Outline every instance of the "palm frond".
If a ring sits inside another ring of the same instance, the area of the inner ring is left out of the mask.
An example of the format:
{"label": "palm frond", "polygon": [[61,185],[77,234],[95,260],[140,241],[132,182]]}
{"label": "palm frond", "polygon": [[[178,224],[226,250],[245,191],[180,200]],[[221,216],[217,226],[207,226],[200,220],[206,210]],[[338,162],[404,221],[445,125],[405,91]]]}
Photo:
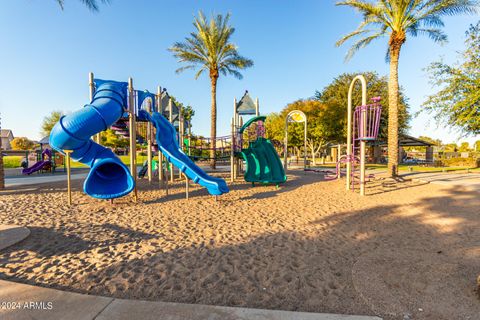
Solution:
{"label": "palm frond", "polygon": [[202,75],[205,71],[210,71],[210,74],[220,73],[224,75],[230,74],[238,78],[242,78],[239,70],[253,66],[253,61],[239,55],[237,46],[231,42],[231,37],[235,31],[233,27],[229,25],[230,14],[212,16],[208,20],[202,11],[198,14],[194,19],[193,25],[195,30],[182,42],[176,42],[167,50],[171,51],[178,62],[187,64],[186,66],[178,69],[177,72],[180,72],[191,69],[198,69],[195,75],[196,79]]}
{"label": "palm frond", "polygon": [[[107,4],[111,1],[109,0],[80,0],[86,7],[92,11],[97,12],[99,9],[99,2],[105,4]],[[65,0],[56,0],[62,10],[64,9],[64,6]]]}
{"label": "palm frond", "polygon": [[[378,0],[374,1],[360,0],[344,0],[336,3],[336,5],[343,6],[348,6],[360,12],[363,16],[362,22],[356,30],[346,35],[336,42],[337,47],[343,44],[347,41],[354,38],[361,38],[352,45],[347,54],[346,60],[349,60],[353,54],[370,43],[375,39],[381,36],[390,35],[390,42],[396,39],[402,43],[406,40],[405,35],[407,34],[411,36],[425,35],[436,42],[442,43],[447,40],[447,36],[439,29],[445,26],[441,16],[461,14],[472,14],[478,12],[480,0]],[[387,51],[387,60],[389,56],[389,51]]]}
{"label": "palm frond", "polygon": [[373,30],[366,29],[368,30],[358,30],[358,29],[346,35],[336,42],[335,45],[336,46],[338,47],[342,45],[347,41],[350,39],[359,35],[371,32]]}
{"label": "palm frond", "polygon": [[369,44],[374,40],[386,35],[386,33],[382,31],[381,31],[371,35],[363,38],[354,43],[350,48],[345,58],[345,61],[349,61],[353,56],[355,53]]}
{"label": "palm frond", "polygon": [[447,40],[447,36],[442,30],[438,29],[428,29],[420,28],[416,30],[416,32],[415,37],[417,34],[421,34],[426,35],[432,40],[435,42],[440,43],[445,43]]}

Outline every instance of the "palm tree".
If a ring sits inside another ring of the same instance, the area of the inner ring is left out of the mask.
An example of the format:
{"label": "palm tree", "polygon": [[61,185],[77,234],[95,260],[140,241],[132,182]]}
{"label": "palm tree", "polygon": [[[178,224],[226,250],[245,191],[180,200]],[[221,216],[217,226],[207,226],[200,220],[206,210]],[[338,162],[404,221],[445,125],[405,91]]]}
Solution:
{"label": "palm tree", "polygon": [[[99,10],[98,3],[99,2],[106,4],[111,0],[79,0],[83,3],[92,11],[97,11]],[[56,0],[60,6],[63,11],[65,0]]]}
{"label": "palm tree", "polygon": [[176,70],[178,73],[188,69],[198,69],[195,76],[196,80],[205,71],[209,72],[211,87],[211,150],[210,155],[212,168],[215,168],[216,131],[217,109],[216,96],[217,82],[220,74],[226,75],[229,74],[234,76],[239,79],[242,79],[242,75],[238,70],[253,66],[253,61],[239,55],[236,45],[230,42],[231,37],[235,30],[233,27],[228,24],[230,16],[228,13],[225,17],[221,15],[212,16],[209,21],[201,11],[197,17],[195,17],[193,23],[195,30],[186,38],[184,42],[177,42],[169,49],[180,63],[186,63],[186,65]]}
{"label": "palm tree", "polygon": [[442,43],[446,41],[447,37],[440,28],[444,26],[441,16],[450,16],[465,13],[473,14],[477,11],[478,1],[474,0],[378,0],[374,2],[365,0],[347,0],[338,2],[337,5],[353,7],[363,15],[363,20],[357,29],[345,36],[336,43],[338,47],[351,38],[359,38],[352,46],[348,52],[346,59],[350,59],[356,51],[366,46],[374,40],[384,36],[389,36],[387,60],[390,64],[390,73],[388,89],[388,170],[390,176],[395,177],[398,172],[398,117],[399,95],[398,70],[400,51],[408,36],[426,35],[436,42]]}

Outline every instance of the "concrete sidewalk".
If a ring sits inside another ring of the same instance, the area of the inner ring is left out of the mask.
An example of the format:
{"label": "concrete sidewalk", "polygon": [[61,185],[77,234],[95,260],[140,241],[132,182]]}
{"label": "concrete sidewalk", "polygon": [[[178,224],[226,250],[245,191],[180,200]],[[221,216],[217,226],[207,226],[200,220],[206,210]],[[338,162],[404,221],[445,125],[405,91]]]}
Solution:
{"label": "concrete sidewalk", "polygon": [[117,299],[80,294],[22,284],[0,280],[0,318],[7,320],[40,319],[61,320],[65,319],[74,320],[128,320],[135,319],[190,320],[307,320],[381,320],[381,318],[370,316],[340,315],[256,309],[186,304]]}
{"label": "concrete sidewalk", "polygon": [[[46,176],[37,175],[24,177],[12,178],[5,178],[5,188],[25,185],[30,185],[48,183],[52,182],[67,181],[67,176],[64,174],[60,175],[44,175]],[[80,173],[76,174],[72,174],[71,177],[72,180],[85,179],[88,173]]]}
{"label": "concrete sidewalk", "polygon": [[30,235],[30,230],[25,227],[14,225],[4,225],[0,224],[0,250],[1,250],[21,241]]}
{"label": "concrete sidewalk", "polygon": [[476,173],[450,173],[437,172],[433,173],[410,173],[402,175],[403,178],[412,179],[418,180],[418,181],[447,186],[459,187],[463,187],[480,191],[480,174]]}

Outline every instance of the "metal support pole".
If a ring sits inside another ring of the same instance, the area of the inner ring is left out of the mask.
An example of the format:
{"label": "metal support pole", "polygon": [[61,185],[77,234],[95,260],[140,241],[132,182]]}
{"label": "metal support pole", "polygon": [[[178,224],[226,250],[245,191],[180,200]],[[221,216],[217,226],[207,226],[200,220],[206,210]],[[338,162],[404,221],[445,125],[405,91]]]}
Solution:
{"label": "metal support pole", "polygon": [[[173,103],[171,98],[169,98],[169,121],[173,126]],[[174,178],[174,168],[172,164],[170,162],[169,166],[170,170],[170,180],[173,184]]]}
{"label": "metal support pole", "polygon": [[305,115],[304,128],[304,173],[306,173],[306,169],[307,155],[307,118]]}
{"label": "metal support pole", "polygon": [[180,107],[179,110],[179,140],[181,149],[183,150],[184,146],[184,126],[183,111],[183,107]]}
{"label": "metal support pole", "polygon": [[[159,187],[163,186],[164,179],[163,162],[163,155],[160,148],[159,141],[157,141],[158,151],[158,171],[159,183]],[[157,112],[161,114],[163,114],[162,100],[162,90],[161,86],[157,86]]]}
{"label": "metal support pole", "polygon": [[234,154],[235,150],[235,137],[234,122],[234,118],[232,118],[231,121],[231,153],[230,157],[231,171],[231,176],[230,181],[233,182],[234,182],[234,164],[235,158]]}
{"label": "metal support pole", "polygon": [[[237,123],[237,101],[235,97],[234,99],[234,112],[232,122],[232,155],[234,152],[236,142],[237,144],[240,141],[236,141]],[[236,177],[236,160],[234,156],[232,157],[231,170],[231,182],[235,181]]]}
{"label": "metal support pole", "polygon": [[[236,159],[235,170],[235,179],[237,179],[240,174],[241,176],[241,168],[242,164],[240,160],[241,159]],[[243,119],[242,117],[238,115],[238,129],[239,131],[242,126],[243,128]]]}
{"label": "metal support pole", "polygon": [[365,162],[366,158],[365,155],[366,147],[366,143],[365,141],[361,141],[360,146],[360,195],[364,196],[365,194],[365,171],[366,167]]}
{"label": "metal support pole", "polygon": [[159,186],[162,187],[163,185],[164,179],[163,162],[163,155],[160,150],[160,148],[159,147],[158,154],[158,170],[159,182]]}
{"label": "metal support pole", "polygon": [[[360,144],[360,195],[363,196],[365,195],[365,189],[366,181],[365,177],[366,165],[366,141],[362,140]],[[362,123],[358,125],[362,125],[362,130],[365,134],[366,131],[367,125],[367,118],[366,120],[367,114],[365,109],[363,110],[362,111]],[[366,101],[361,104],[366,105]]]}
{"label": "metal support pole", "polygon": [[338,144],[337,147],[337,154],[338,170],[338,174],[337,179],[341,179],[341,165],[340,161],[341,153],[341,144]]}
{"label": "metal support pole", "polygon": [[[95,86],[94,79],[94,75],[91,71],[89,74],[89,95],[90,103],[93,99],[93,97],[95,93]],[[96,143],[100,144],[101,140],[100,137],[100,133],[98,133],[95,135],[95,139],[94,139]]]}
{"label": "metal support pole", "polygon": [[[149,184],[151,184],[153,175],[152,172],[152,126],[150,121],[148,121],[147,124],[147,149],[148,147],[147,154],[147,171]],[[153,102],[149,101],[147,106],[147,110],[150,115],[152,112],[152,103]]]}
{"label": "metal support pole", "polygon": [[191,118],[188,122],[188,143],[189,147],[188,152],[189,157],[191,154],[191,148],[192,150],[191,145],[192,140],[191,125]]}
{"label": "metal support pole", "polygon": [[[179,109],[179,113],[178,117],[179,121],[178,133],[179,139],[179,145],[181,150],[183,151],[184,149],[184,143],[183,139],[184,135],[183,114],[183,109],[181,106]],[[181,179],[182,178],[182,174],[181,170],[178,170],[179,179]]]}
{"label": "metal support pole", "polygon": [[186,185],[185,183],[186,200],[187,199],[188,201],[189,197],[189,179],[186,174],[184,174],[185,180]]}
{"label": "metal support pole", "polygon": [[259,100],[257,97],[255,103],[255,109],[256,115],[258,118],[259,114]]}
{"label": "metal support pole", "polygon": [[284,172],[287,173],[288,167],[288,115],[286,121],[285,126],[285,130],[284,147]]}
{"label": "metal support pole", "polygon": [[136,128],[135,105],[135,92],[133,86],[133,79],[130,77],[128,80],[129,104],[129,122],[130,154],[130,172],[134,180],[135,185],[134,190],[134,201],[137,202],[137,188],[136,181],[137,176],[136,157]]}
{"label": "metal support pole", "polygon": [[[165,172],[165,175],[162,175],[166,178],[164,179],[165,183],[164,185],[165,187],[165,194],[167,197],[169,193],[168,190],[168,176]],[[168,163],[167,164],[168,166]],[[163,172],[163,169],[162,170]]]}
{"label": "metal support pole", "polygon": [[72,150],[64,150],[66,157],[67,177],[67,191],[68,201],[68,205],[72,205],[71,183],[71,153],[74,151]]}

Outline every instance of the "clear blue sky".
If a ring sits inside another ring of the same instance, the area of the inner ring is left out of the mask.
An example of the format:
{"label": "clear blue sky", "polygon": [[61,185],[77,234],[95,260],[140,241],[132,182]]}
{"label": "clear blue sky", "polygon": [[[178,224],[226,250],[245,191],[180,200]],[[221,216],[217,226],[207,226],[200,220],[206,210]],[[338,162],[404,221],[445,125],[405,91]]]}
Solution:
{"label": "clear blue sky", "polygon": [[[208,13],[232,13],[231,23],[237,28],[233,40],[239,47],[240,53],[254,60],[256,66],[244,72],[244,80],[227,77],[220,78],[218,90],[218,105],[219,109],[218,134],[228,134],[234,96],[240,98],[246,88],[255,97],[259,97],[261,114],[280,110],[287,104],[299,98],[308,98],[329,83],[336,76],[344,72],[376,71],[382,75],[388,73],[388,65],[384,62],[386,38],[359,52],[348,64],[343,61],[348,47],[335,48],[334,42],[358,25],[361,17],[348,8],[334,6],[335,0],[265,0],[143,1],[112,0],[110,5],[102,6],[99,13],[92,13],[77,0],[66,0],[65,10],[61,11],[55,0],[16,0],[0,2],[1,73],[0,84],[0,104],[2,128],[12,129],[15,135],[38,139],[42,118],[53,110],[74,111],[88,102],[88,72],[93,71],[96,77],[124,81],[131,76],[137,89],[148,89],[153,92],[158,84],[165,87],[182,102],[189,103],[197,110],[193,125],[194,132],[209,135],[210,91],[207,77],[194,80],[192,71],[178,75],[174,72],[178,65],[167,48],[175,42],[183,39],[193,28],[191,22],[198,9]],[[475,23],[480,16],[461,16],[445,19],[449,43],[441,47],[424,37],[408,40],[402,53],[400,65],[400,82],[409,98],[412,113],[417,112],[426,95],[433,93],[424,69],[430,62],[443,58],[447,63],[457,60],[457,52],[463,48],[464,33],[470,23]],[[445,142],[458,141],[458,134],[437,126],[428,114],[412,120],[410,133],[416,136],[426,135],[441,139]]]}

